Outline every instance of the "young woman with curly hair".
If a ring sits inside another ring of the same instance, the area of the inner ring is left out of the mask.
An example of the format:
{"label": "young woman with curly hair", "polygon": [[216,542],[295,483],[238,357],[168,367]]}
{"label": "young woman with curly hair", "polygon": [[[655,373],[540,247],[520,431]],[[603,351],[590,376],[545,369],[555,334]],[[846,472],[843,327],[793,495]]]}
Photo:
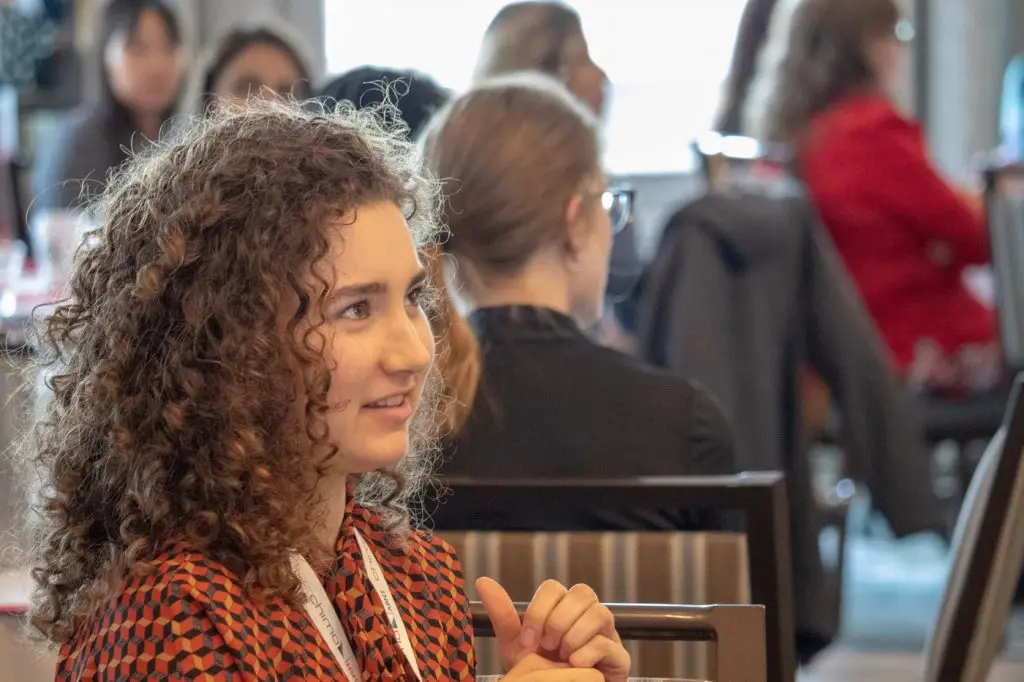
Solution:
{"label": "young woman with curly hair", "polygon": [[[443,540],[413,529],[409,510],[428,473],[435,416],[433,342],[425,306],[430,301],[419,253],[435,229],[436,186],[422,173],[410,144],[379,126],[373,112],[311,112],[293,103],[252,101],[247,108],[218,111],[119,170],[94,208],[99,224],[78,252],[69,295],[40,325],[40,354],[52,396],[34,430],[35,463],[45,483],[37,517],[33,626],[61,649],[56,679],[463,680],[475,675],[471,621],[457,558]],[[629,663],[609,612],[586,586],[542,585],[522,622],[499,585],[485,579],[476,586],[494,621],[512,680],[624,679]]]}

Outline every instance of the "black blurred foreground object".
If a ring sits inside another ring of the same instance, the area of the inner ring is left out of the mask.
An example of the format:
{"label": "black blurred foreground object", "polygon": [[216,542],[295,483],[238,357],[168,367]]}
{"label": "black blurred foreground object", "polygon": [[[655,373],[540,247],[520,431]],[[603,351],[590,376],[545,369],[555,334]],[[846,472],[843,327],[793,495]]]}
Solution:
{"label": "black blurred foreground object", "polygon": [[966,494],[957,522],[952,545],[953,560],[941,608],[925,650],[925,682],[985,682],[1002,642],[1013,594],[1024,562],[1024,525],[1020,521],[1024,506],[1024,375],[1017,376],[1001,427],[982,456]]}

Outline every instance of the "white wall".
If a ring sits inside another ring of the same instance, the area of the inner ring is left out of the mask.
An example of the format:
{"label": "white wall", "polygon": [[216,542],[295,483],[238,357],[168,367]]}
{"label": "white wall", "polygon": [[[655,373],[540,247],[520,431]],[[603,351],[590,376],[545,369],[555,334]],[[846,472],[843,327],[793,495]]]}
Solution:
{"label": "white wall", "polygon": [[1010,3],[1008,22],[1007,24],[1009,28],[1011,36],[1010,45],[1010,51],[1014,54],[1024,53],[1024,2]]}
{"label": "white wall", "polygon": [[933,0],[929,7],[928,104],[927,132],[936,161],[953,179],[963,179],[969,164],[976,154],[993,148],[998,142],[998,107],[1004,70],[1013,53],[1024,50],[1024,3],[1019,0]]}

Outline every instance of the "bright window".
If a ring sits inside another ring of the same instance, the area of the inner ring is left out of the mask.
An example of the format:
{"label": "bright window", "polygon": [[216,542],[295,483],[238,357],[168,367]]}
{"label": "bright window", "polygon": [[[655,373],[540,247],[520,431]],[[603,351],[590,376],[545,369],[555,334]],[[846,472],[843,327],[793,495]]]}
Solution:
{"label": "bright window", "polygon": [[[594,60],[604,68],[613,82],[606,130],[607,168],[617,174],[677,172],[692,169],[691,141],[710,126],[721,93],[744,0],[576,0],[571,3],[581,15]],[[487,24],[506,0],[325,0],[327,67],[334,74],[362,64],[416,69],[429,74],[443,85],[458,90],[468,87],[479,43]]]}

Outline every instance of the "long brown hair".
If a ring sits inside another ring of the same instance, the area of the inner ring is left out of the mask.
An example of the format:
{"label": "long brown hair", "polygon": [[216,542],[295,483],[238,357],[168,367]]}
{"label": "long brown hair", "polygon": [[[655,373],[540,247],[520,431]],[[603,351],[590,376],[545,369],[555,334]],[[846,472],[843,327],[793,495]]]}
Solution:
{"label": "long brown hair", "polygon": [[[468,265],[485,283],[517,273],[541,247],[562,237],[566,205],[586,180],[599,172],[598,122],[592,113],[555,80],[537,73],[520,73],[488,80],[451,102],[433,119],[424,133],[423,144],[426,165],[443,181],[446,198],[442,213],[449,232],[443,249],[460,265]],[[461,412],[455,421],[463,420],[471,404],[479,373],[479,357],[470,331],[468,339],[461,336],[468,329],[455,312],[450,313],[453,332],[448,353],[447,393],[458,396]],[[440,286],[444,286],[442,269],[436,268]]]}
{"label": "long brown hair", "polygon": [[872,41],[894,34],[901,14],[895,0],[803,0],[794,13],[790,29],[786,54],[779,68],[778,82],[769,105],[768,137],[773,141],[787,143],[798,147],[809,120],[843,97],[862,89],[872,89],[875,85],[875,74],[867,51]]}
{"label": "long brown hair", "polygon": [[742,118],[751,86],[757,70],[758,61],[768,37],[771,19],[778,0],[747,0],[741,17],[734,44],[721,104],[715,118],[715,131],[726,135],[737,135],[742,133]]}
{"label": "long brown hair", "polygon": [[[30,622],[49,640],[60,643],[75,634],[95,599],[103,598],[130,570],[144,570],[162,553],[182,543],[227,566],[249,590],[295,600],[299,589],[288,562],[292,550],[323,562],[311,532],[319,517],[313,487],[338,449],[327,436],[332,363],[323,356],[320,326],[331,283],[318,274],[329,255],[330,223],[373,201],[393,201],[403,209],[419,244],[431,238],[435,224],[436,184],[421,174],[417,153],[402,135],[385,131],[371,110],[308,111],[295,103],[252,101],[244,108],[224,107],[182,129],[182,135],[132,160],[113,177],[93,210],[100,224],[78,251],[68,297],[37,324],[40,366],[52,395],[25,446],[43,482],[34,546],[35,603]],[[407,499],[415,490],[434,418],[429,394],[412,430],[413,450],[396,471],[363,475],[356,495],[382,512],[389,529],[401,535],[408,521]],[[307,408],[300,417],[293,408],[300,396]]]}
{"label": "long brown hair", "polygon": [[436,359],[444,385],[438,417],[438,430],[442,439],[453,440],[462,429],[472,408],[481,372],[481,361],[479,345],[469,324],[457,309],[448,287],[445,263],[447,255],[443,247],[435,246],[426,253],[426,266],[434,290],[440,293],[437,308],[432,324],[436,342]]}

